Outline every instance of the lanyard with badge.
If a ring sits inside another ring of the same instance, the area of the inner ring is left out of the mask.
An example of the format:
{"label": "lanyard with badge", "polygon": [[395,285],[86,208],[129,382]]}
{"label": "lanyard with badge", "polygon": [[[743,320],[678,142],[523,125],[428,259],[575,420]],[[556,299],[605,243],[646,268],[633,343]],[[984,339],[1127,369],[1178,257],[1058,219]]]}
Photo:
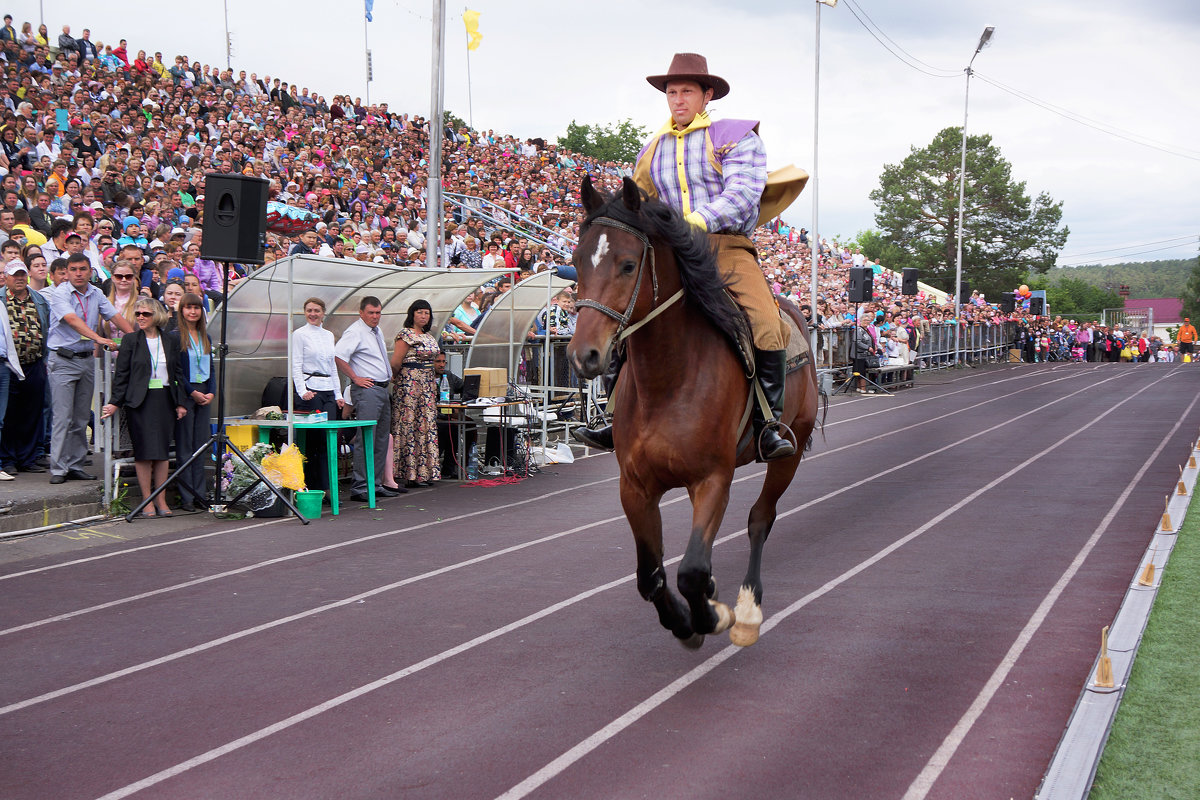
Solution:
{"label": "lanyard with badge", "polygon": [[[86,293],[82,295],[76,291],[72,291],[73,296],[79,309],[79,314],[82,318],[85,326],[91,329],[91,325],[88,320],[86,303],[87,297]],[[80,341],[90,341],[90,338],[80,333]]]}
{"label": "lanyard with badge", "polygon": [[[148,389],[164,389],[164,381],[157,377],[158,367],[160,360],[159,355],[162,353],[161,336],[155,338],[155,347],[150,350],[150,357],[152,369],[150,379],[148,385]],[[149,340],[146,341],[149,349]]]}
{"label": "lanyard with badge", "polygon": [[192,378],[193,382],[201,382],[207,380],[210,375],[210,363],[211,355],[204,353],[197,337],[189,331],[188,337],[190,342],[189,353],[193,358],[195,368],[192,372]]}

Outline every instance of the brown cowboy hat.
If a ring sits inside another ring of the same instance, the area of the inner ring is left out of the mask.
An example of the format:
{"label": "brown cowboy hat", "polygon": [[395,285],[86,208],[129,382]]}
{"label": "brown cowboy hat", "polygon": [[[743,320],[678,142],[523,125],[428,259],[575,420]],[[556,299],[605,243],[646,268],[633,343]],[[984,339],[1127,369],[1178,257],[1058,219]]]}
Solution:
{"label": "brown cowboy hat", "polygon": [[701,55],[693,53],[675,53],[667,74],[648,76],[647,81],[659,91],[665,92],[667,83],[673,80],[691,80],[713,89],[713,100],[719,99],[729,94],[730,86],[723,78],[709,73],[706,58]]}

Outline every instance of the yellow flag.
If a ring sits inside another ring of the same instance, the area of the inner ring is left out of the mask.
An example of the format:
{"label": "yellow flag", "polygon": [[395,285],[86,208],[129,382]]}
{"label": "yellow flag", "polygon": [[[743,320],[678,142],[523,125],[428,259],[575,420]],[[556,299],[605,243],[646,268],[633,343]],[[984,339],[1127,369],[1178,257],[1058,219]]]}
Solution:
{"label": "yellow flag", "polygon": [[482,37],[478,30],[480,12],[471,10],[466,10],[463,15],[463,19],[468,37],[468,50],[473,51],[479,47]]}

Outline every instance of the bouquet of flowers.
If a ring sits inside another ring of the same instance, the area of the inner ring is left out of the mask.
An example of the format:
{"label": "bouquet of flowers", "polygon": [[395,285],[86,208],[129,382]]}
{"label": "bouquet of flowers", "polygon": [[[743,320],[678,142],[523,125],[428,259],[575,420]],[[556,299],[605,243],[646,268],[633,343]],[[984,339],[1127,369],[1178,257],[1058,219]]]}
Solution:
{"label": "bouquet of flowers", "polygon": [[[223,455],[221,473],[222,494],[231,498],[236,496],[248,487],[253,487],[238,502],[253,511],[261,511],[270,507],[276,499],[269,485],[262,481],[240,459],[236,459],[228,452]],[[243,452],[246,457],[261,469],[262,460],[275,452],[270,444],[256,443]]]}

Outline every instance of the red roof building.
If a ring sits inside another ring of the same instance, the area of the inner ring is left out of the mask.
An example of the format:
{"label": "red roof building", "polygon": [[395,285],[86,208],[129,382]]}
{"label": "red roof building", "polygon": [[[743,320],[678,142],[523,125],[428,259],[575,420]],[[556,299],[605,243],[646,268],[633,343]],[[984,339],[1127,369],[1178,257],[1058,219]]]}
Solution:
{"label": "red roof building", "polygon": [[1124,306],[1126,310],[1147,308],[1152,310],[1152,317],[1155,325],[1179,325],[1182,321],[1182,301],[1177,298],[1143,298],[1139,299],[1126,299]]}

